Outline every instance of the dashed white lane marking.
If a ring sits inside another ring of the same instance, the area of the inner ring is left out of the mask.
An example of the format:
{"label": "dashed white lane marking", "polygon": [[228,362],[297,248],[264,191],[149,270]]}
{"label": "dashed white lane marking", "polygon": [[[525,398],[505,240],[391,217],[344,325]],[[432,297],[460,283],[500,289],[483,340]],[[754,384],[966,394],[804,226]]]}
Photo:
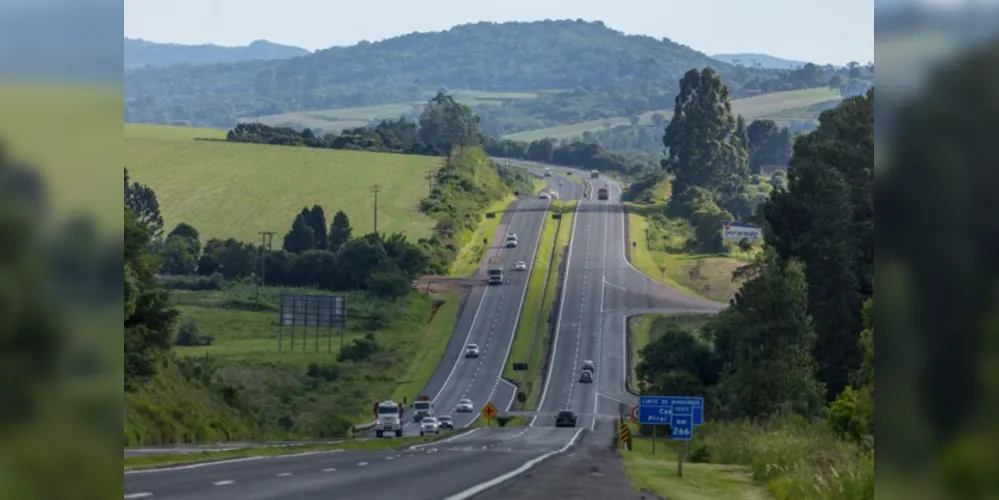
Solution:
{"label": "dashed white lane marking", "polygon": [[133,499],[149,497],[153,495],[152,493],[146,492],[138,492],[140,493],[124,494],[124,499]]}
{"label": "dashed white lane marking", "polygon": [[327,468],[322,470],[324,472],[334,472],[338,469],[334,468]]}
{"label": "dashed white lane marking", "polygon": [[358,465],[356,466],[365,466],[369,463],[367,462],[360,462],[356,464]]}
{"label": "dashed white lane marking", "polygon": [[389,456],[385,457],[385,460],[392,460],[396,457],[392,456]]}
{"label": "dashed white lane marking", "polygon": [[290,476],[293,474],[288,472],[284,472],[282,473],[278,473],[277,476],[280,477],[285,477]]}
{"label": "dashed white lane marking", "polygon": [[216,481],[212,483],[215,486],[224,486],[229,485],[234,483],[234,481],[232,480],[223,480],[221,481]]}

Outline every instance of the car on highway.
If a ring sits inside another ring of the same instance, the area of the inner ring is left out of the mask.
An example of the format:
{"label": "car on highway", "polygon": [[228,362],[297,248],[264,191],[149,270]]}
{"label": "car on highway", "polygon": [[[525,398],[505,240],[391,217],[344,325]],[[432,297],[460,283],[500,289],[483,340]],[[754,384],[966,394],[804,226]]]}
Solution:
{"label": "car on highway", "polygon": [[564,181],[560,180],[558,183],[559,186],[562,186],[564,183]]}
{"label": "car on highway", "polygon": [[527,266],[526,262],[522,261],[518,261],[515,265],[515,269],[518,271],[525,271],[527,270]]}
{"label": "car on highway", "polygon": [[455,411],[461,413],[470,413],[474,411],[473,402],[469,399],[460,399],[456,406]]}
{"label": "car on highway", "polygon": [[440,429],[444,429],[453,430],[454,428],[454,423],[452,417],[448,415],[445,415],[438,417],[438,421]]}
{"label": "car on highway", "polygon": [[516,237],[517,236],[511,236],[513,237],[508,236],[505,242],[505,247],[510,248],[516,248],[518,245],[518,241]]}
{"label": "car on highway", "polygon": [[583,369],[580,376],[579,381],[581,383],[593,383],[593,373],[591,370]]}
{"label": "car on highway", "polygon": [[541,192],[539,195],[539,199],[547,200],[550,199],[550,196],[548,192]]}
{"label": "car on highway", "polygon": [[546,170],[544,173],[544,177],[551,177],[551,172]]}
{"label": "car on highway", "polygon": [[557,413],[555,421],[555,427],[576,427],[577,422],[577,418],[575,414],[570,410],[562,410]]}
{"label": "car on highway", "polygon": [[426,417],[421,421],[420,428],[420,435],[423,436],[426,434],[440,434],[440,425],[438,421],[435,417]]}
{"label": "car on highway", "polygon": [[477,344],[467,344],[465,351],[465,358],[478,358],[480,355],[480,350]]}
{"label": "car on highway", "polygon": [[593,361],[591,360],[584,360],[582,365],[582,369],[585,370],[595,371],[595,366]]}

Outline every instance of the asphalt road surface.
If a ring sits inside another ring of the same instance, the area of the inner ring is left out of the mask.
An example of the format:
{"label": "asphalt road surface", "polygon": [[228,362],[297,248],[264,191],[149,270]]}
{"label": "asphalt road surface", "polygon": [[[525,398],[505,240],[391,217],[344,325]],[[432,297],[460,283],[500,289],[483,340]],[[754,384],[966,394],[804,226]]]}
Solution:
{"label": "asphalt road surface", "polygon": [[[637,404],[637,398],[625,390],[628,362],[625,321],[636,310],[670,313],[695,313],[716,312],[723,308],[723,304],[687,296],[658,284],[631,266],[625,258],[625,245],[629,244],[625,231],[625,215],[620,200],[621,186],[608,178],[590,179],[588,173],[576,172],[592,185],[593,194],[600,187],[608,187],[609,200],[597,200],[595,194],[578,205],[572,233],[551,361],[539,407],[540,414],[531,425],[554,426],[554,413],[567,408],[581,415],[579,425],[595,430],[603,423],[611,423],[625,405]],[[595,377],[592,383],[578,382],[584,360],[594,361]]]}
{"label": "asphalt road surface", "polygon": [[258,500],[367,499],[404,498],[408,500],[461,500],[489,487],[499,478],[507,479],[525,471],[537,463],[565,452],[580,437],[581,429],[508,428],[478,428],[450,439],[404,450],[315,452],[282,457],[265,457],[124,473],[124,498],[180,499],[189,500]]}
{"label": "asphalt road surface", "polygon": [[[526,287],[538,248],[543,222],[551,201],[532,196],[516,200],[501,217],[500,233],[513,232],[518,235],[518,248],[502,248],[500,239],[492,242],[499,247],[486,254],[492,255],[490,265],[501,265],[506,271],[507,283],[495,286],[483,285],[474,287],[461,313],[455,331],[440,363],[423,393],[432,396],[436,415],[451,415],[457,429],[472,425],[479,416],[479,410],[490,401],[501,411],[508,409],[514,400],[517,387],[501,378],[513,341],[517,323],[526,293]],[[553,176],[548,179],[550,188],[558,191],[562,200],[582,196],[582,190],[578,183],[561,176]],[[405,414],[404,436],[419,435],[419,424],[412,420],[411,398]],[[459,399],[468,398],[473,402],[474,411],[470,413],[458,413],[454,411]],[[480,349],[480,358],[464,358],[464,351],[467,344],[477,344]],[[513,270],[518,260],[528,263],[528,272]]]}

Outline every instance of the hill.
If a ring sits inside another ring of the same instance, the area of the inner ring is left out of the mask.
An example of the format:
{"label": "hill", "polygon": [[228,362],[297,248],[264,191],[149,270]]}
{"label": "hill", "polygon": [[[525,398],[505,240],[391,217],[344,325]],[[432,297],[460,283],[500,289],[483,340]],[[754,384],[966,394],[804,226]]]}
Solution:
{"label": "hill", "polygon": [[237,62],[255,60],[263,60],[286,59],[309,54],[308,50],[297,47],[278,44],[264,40],[257,40],[246,46],[223,46],[211,44],[188,45],[168,43],[159,43],[125,37],[124,42],[124,68],[136,68],[148,65],[159,66],[168,66],[187,63],[196,65]]}
{"label": "hill", "polygon": [[803,66],[808,63],[804,61],[789,60],[759,53],[728,53],[724,54],[715,54],[711,56],[712,58],[726,63],[735,65],[740,64],[747,66],[756,66],[757,62],[762,68],[775,69],[792,69]]}
{"label": "hill", "polygon": [[331,214],[338,210],[346,211],[358,233],[366,233],[372,229],[372,209],[371,186],[378,183],[382,188],[379,198],[379,230],[386,232],[402,231],[414,238],[428,235],[435,221],[418,211],[420,200],[427,195],[426,171],[440,167],[440,159],[435,157],[233,143],[193,139],[198,138],[224,139],[226,130],[129,124],[125,126],[125,164],[134,179],[153,188],[157,194],[166,227],[171,228],[179,222],[187,222],[199,230],[203,239],[235,237],[243,241],[258,241],[257,231],[275,230],[277,243],[303,206],[320,205]]}

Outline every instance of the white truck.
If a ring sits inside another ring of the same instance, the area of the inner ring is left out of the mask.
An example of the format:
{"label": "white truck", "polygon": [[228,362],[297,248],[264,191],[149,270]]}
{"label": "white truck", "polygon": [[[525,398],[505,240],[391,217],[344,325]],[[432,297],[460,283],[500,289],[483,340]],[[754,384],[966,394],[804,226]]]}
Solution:
{"label": "white truck", "polygon": [[425,417],[435,417],[433,401],[426,395],[422,394],[413,402],[414,422],[422,422]]}
{"label": "white truck", "polygon": [[403,431],[403,425],[402,420],[404,409],[404,405],[391,401],[384,401],[376,404],[375,409],[375,419],[376,417],[375,429],[377,437],[382,437],[387,433],[394,433],[396,437],[402,437]]}

